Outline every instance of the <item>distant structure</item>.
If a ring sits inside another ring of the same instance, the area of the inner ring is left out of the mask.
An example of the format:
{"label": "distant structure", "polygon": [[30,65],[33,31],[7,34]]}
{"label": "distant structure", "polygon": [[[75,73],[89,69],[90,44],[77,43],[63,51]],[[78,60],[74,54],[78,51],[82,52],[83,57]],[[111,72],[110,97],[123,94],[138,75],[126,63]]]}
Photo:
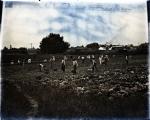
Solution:
{"label": "distant structure", "polygon": [[28,54],[31,55],[37,55],[35,54],[39,53],[40,50],[36,49],[34,47],[32,48],[27,49]]}
{"label": "distant structure", "polygon": [[10,45],[10,49],[12,49],[12,45]]}
{"label": "distant structure", "polygon": [[31,45],[31,50],[33,47],[32,46],[32,42]]}

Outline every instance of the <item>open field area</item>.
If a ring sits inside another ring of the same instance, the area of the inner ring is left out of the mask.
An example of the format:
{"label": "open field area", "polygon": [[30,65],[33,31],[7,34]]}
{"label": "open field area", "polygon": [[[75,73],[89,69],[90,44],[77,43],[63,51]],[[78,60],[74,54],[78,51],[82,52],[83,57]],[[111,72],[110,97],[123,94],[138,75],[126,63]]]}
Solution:
{"label": "open field area", "polygon": [[92,64],[90,60],[86,60],[83,64],[80,59],[78,62],[79,65],[77,69],[77,74],[74,74],[71,72],[72,68],[72,62],[70,58],[66,61],[66,69],[65,73],[61,71],[61,59],[56,57],[56,61],[53,65],[53,68],[51,68],[49,63],[43,63],[46,67],[44,71],[39,71],[39,63],[24,64],[24,68],[22,65],[2,65],[2,112],[3,117],[7,117],[11,116],[16,117],[28,117],[26,116],[43,117],[81,117],[119,117],[146,118],[148,114],[148,70],[147,55],[134,55],[129,57],[129,64],[127,65],[125,61],[125,56],[121,55],[115,56],[111,56],[109,61],[107,65],[99,65],[98,58],[97,58],[97,71],[93,72],[90,71],[91,64]]}

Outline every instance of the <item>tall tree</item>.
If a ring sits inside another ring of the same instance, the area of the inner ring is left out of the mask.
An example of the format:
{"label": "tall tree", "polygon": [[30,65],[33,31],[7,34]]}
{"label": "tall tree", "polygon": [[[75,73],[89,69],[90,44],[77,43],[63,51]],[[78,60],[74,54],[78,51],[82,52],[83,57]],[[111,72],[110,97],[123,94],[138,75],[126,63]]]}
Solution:
{"label": "tall tree", "polygon": [[43,38],[40,44],[40,47],[41,53],[52,53],[52,54],[56,53],[60,53],[64,52],[69,48],[70,44],[69,43],[64,41],[62,36],[61,36],[58,34],[50,33],[49,35]]}
{"label": "tall tree", "polygon": [[147,54],[149,49],[149,43],[144,43],[140,44],[137,48],[137,53],[142,54]]}

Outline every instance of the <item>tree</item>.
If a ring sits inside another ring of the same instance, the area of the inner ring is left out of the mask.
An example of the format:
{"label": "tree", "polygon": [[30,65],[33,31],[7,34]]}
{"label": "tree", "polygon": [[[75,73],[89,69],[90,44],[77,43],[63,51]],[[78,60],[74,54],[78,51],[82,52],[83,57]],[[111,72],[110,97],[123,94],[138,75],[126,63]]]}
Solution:
{"label": "tree", "polygon": [[149,47],[149,43],[144,43],[140,44],[137,48],[137,53],[143,54],[147,54],[148,52]]}
{"label": "tree", "polygon": [[69,43],[64,41],[63,38],[64,37],[62,37],[58,34],[50,33],[49,35],[43,38],[40,44],[40,47],[41,53],[52,53],[52,54],[56,53],[60,53],[64,52],[69,48],[70,44]]}
{"label": "tree", "polygon": [[28,54],[28,52],[27,48],[22,47],[21,46],[18,50],[19,53],[24,54]]}
{"label": "tree", "polygon": [[97,43],[93,43],[89,44],[85,47],[93,49],[94,50],[98,50],[99,48],[99,44]]}
{"label": "tree", "polygon": [[3,49],[3,51],[8,51],[8,48],[5,46]]}

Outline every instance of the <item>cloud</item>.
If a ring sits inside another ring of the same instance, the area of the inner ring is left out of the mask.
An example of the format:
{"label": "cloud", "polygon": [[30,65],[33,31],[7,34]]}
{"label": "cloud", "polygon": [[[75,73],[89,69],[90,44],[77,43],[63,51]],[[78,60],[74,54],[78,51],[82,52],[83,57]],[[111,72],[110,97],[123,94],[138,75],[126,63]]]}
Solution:
{"label": "cloud", "polygon": [[59,33],[64,36],[64,40],[69,42],[73,46],[81,45],[85,45],[92,42],[105,43],[108,41],[114,44],[134,44],[136,45],[141,43],[147,41],[147,35],[146,31],[147,27],[146,14],[146,5],[142,3],[140,4],[125,5],[123,4],[85,4],[87,3],[81,4],[69,4],[53,3],[49,4],[43,3],[21,3],[17,2],[17,3],[13,2],[13,6],[11,2],[11,7],[7,7],[10,6],[9,3],[5,9],[4,19],[3,24],[4,24],[3,46],[8,46],[11,44],[15,47],[30,47],[30,43],[33,43],[34,47],[39,47],[39,44],[43,37],[47,36],[50,32],[55,33]]}

